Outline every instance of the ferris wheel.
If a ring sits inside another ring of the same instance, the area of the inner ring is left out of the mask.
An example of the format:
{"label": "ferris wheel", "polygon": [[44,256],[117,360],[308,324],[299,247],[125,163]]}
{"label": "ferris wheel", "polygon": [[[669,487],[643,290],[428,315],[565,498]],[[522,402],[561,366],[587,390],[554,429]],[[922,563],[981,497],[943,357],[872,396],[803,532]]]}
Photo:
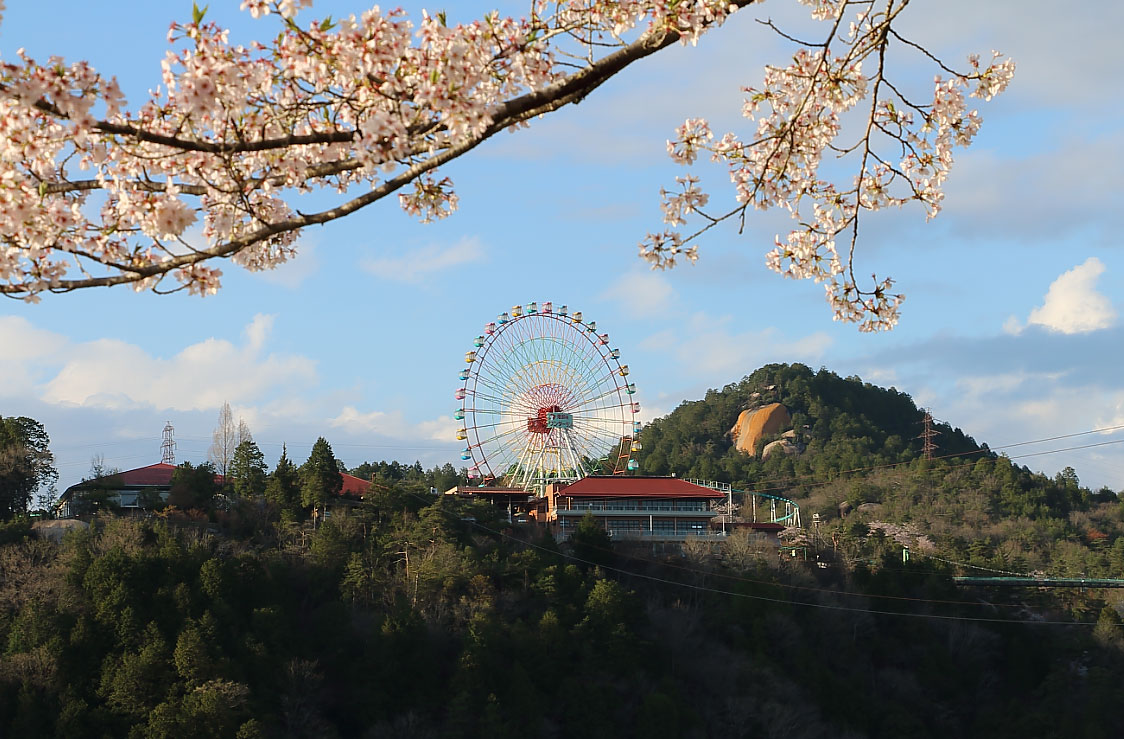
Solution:
{"label": "ferris wheel", "polygon": [[458,375],[461,383],[454,396],[462,403],[453,416],[462,423],[456,437],[466,443],[461,459],[471,462],[469,478],[481,485],[501,485],[541,493],[548,483],[573,481],[592,474],[621,474],[638,466],[631,454],[640,450],[635,385],[628,382],[629,366],[620,363],[620,350],[610,347],[608,333],[597,333],[596,321],[584,322],[581,312],[569,313],[565,306],[555,310],[551,302],[530,303],[499,315],[496,321],[488,323],[464,357],[468,366]]}

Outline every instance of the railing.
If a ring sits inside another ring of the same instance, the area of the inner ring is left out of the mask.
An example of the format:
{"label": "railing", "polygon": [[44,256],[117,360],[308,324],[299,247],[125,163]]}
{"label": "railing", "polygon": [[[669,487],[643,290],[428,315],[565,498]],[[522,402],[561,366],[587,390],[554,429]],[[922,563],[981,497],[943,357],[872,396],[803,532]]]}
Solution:
{"label": "railing", "polygon": [[685,479],[685,482],[710,489],[713,489],[721,492],[728,493],[732,492],[731,484],[718,481],[712,481],[697,479]]}
{"label": "railing", "polygon": [[560,507],[555,510],[559,515],[574,514],[580,515],[589,512],[596,515],[601,513],[616,514],[652,515],[657,514],[663,516],[669,514],[702,515],[711,516],[715,514],[714,510],[704,507],[645,507],[637,505],[632,507],[622,506],[599,505],[595,506],[587,505],[585,506],[575,506],[564,508]]}
{"label": "railing", "polygon": [[[732,501],[732,493],[738,493],[745,496],[750,496],[750,502],[752,510],[752,521],[757,522],[757,497],[769,503],[770,518],[769,522],[798,527],[802,526],[799,507],[795,502],[782,496],[765,493],[733,489],[730,483],[697,479],[684,479],[688,483],[726,493],[728,497],[726,502],[712,503],[712,509],[725,516],[733,516],[737,508]],[[784,504],[784,514],[778,514],[778,504]]]}

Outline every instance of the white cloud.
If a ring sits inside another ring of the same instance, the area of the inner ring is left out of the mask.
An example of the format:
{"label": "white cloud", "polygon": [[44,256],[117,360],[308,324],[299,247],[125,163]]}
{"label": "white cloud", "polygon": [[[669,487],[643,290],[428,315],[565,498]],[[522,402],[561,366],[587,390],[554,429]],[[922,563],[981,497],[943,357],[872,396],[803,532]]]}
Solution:
{"label": "white cloud", "polygon": [[959,392],[969,397],[977,400],[996,393],[1010,393],[1018,388],[1032,377],[1026,373],[1019,372],[982,376],[967,376],[958,378],[956,384]]}
{"label": "white cloud", "polygon": [[0,316],[0,397],[25,397],[31,392],[42,365],[48,362],[50,357],[66,345],[66,339],[60,335],[34,327],[30,322],[20,316]]}
{"label": "white cloud", "polygon": [[650,318],[665,315],[672,309],[675,291],[669,280],[660,274],[650,271],[633,271],[624,274],[616,280],[599,296],[600,300],[613,301],[620,306],[621,313],[630,318]]}
{"label": "white cloud", "polygon": [[683,366],[685,375],[691,380],[696,382],[724,384],[769,362],[814,362],[820,359],[833,342],[826,333],[818,332],[793,340],[781,338],[777,329],[769,327],[758,330],[738,331],[732,316],[714,317],[702,311],[690,317],[678,331],[666,329],[650,336],[639,343],[645,351],[673,357]]}
{"label": "white cloud", "polygon": [[414,424],[407,422],[400,411],[371,411],[363,414],[353,406],[345,406],[337,416],[329,421],[330,425],[347,433],[359,435],[369,434],[404,439],[420,439],[450,443],[454,442],[458,424],[450,416],[424,421]]}
{"label": "white cloud", "polygon": [[335,428],[340,428],[350,433],[356,433],[371,432],[388,436],[394,435],[403,428],[405,424],[400,413],[396,412],[390,413],[379,411],[373,411],[366,413],[360,413],[354,406],[345,406],[339,415],[329,421],[330,425]]}
{"label": "white cloud", "polygon": [[0,361],[18,361],[44,358],[58,351],[67,342],[64,337],[35,327],[27,320],[19,316],[0,316]]}
{"label": "white cloud", "polygon": [[245,345],[237,346],[226,340],[212,338],[188,346],[171,358],[154,357],[138,346],[114,339],[101,339],[61,348],[63,367],[43,386],[42,399],[49,403],[103,408],[116,410],[141,407],[174,410],[200,410],[216,408],[228,400],[245,405],[282,388],[306,388],[316,377],[315,362],[304,356],[265,354],[265,345],[274,317],[258,314],[245,329]]}
{"label": "white cloud", "polygon": [[461,424],[453,419],[450,414],[439,418],[418,423],[415,427],[420,436],[428,440],[453,443],[456,437],[456,432]]}
{"label": "white cloud", "polygon": [[361,262],[362,269],[384,279],[417,284],[430,274],[453,267],[480,261],[484,258],[485,252],[479,240],[474,237],[467,237],[446,248],[436,245],[410,250],[402,256],[366,259]]}
{"label": "white cloud", "polygon": [[1033,310],[1028,319],[1029,324],[1042,326],[1052,331],[1068,334],[1085,333],[1111,327],[1116,317],[1116,313],[1109,299],[1096,291],[1096,281],[1106,268],[1098,258],[1090,257],[1085,262],[1062,274],[1050,286],[1043,305]]}

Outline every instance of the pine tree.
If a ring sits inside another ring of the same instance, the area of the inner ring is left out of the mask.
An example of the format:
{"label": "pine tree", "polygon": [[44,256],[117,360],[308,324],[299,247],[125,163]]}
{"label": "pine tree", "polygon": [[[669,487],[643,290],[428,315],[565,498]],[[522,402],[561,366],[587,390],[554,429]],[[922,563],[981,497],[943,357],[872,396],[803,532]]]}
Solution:
{"label": "pine tree", "polygon": [[231,463],[230,472],[235,493],[242,497],[257,497],[264,493],[267,481],[267,475],[264,457],[258,446],[251,439],[242,441],[235,450]]}
{"label": "pine tree", "polygon": [[287,450],[284,444],[282,454],[273,472],[269,477],[264,493],[266,500],[278,506],[284,516],[291,519],[298,518],[300,511],[300,483],[299,474],[295,466],[287,456]]}
{"label": "pine tree", "polygon": [[301,484],[301,504],[306,507],[312,507],[314,511],[340,492],[343,482],[335,457],[329,443],[321,436],[315,443],[308,459],[302,467],[300,476]]}

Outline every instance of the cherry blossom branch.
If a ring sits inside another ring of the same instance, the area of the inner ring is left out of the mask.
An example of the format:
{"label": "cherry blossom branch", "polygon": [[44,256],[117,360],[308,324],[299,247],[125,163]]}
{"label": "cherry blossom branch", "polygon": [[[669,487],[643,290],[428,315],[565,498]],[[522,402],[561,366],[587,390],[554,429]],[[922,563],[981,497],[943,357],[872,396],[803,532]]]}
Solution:
{"label": "cherry blossom branch", "polygon": [[[206,263],[227,257],[250,270],[269,268],[291,258],[300,229],[341,218],[395,193],[404,209],[425,221],[449,215],[458,202],[450,180],[436,178],[436,168],[470,151],[495,134],[581,100],[622,69],[674,43],[691,42],[752,0],[535,0],[530,21],[506,19],[494,13],[473,24],[449,27],[440,13],[415,25],[400,11],[369,10],[360,17],[298,26],[292,17],[308,0],[243,0],[251,15],[281,15],[284,29],[272,46],[231,47],[223,29],[205,23],[198,7],[190,24],[173,24],[168,40],[187,45],[164,60],[164,89],[134,113],[122,113],[124,102],[115,80],[103,78],[82,61],[68,66],[56,57],[41,65],[23,55],[20,64],[0,63],[0,163],[0,294],[35,301],[41,293],[129,283],[138,289],[153,288],[170,273],[189,291],[206,294],[218,289],[221,272]],[[333,187],[342,193],[361,183],[369,189],[317,214],[297,211],[281,197],[316,187]],[[555,57],[567,51],[556,44],[576,34],[592,56],[576,72]],[[181,235],[202,216],[206,247],[194,248]],[[74,167],[93,171],[88,179],[71,176]]]}
{"label": "cherry blossom branch", "polygon": [[[987,101],[1004,90],[1014,73],[1014,63],[996,53],[985,67],[977,56],[969,56],[970,71],[957,73],[918,43],[906,39],[892,27],[910,0],[799,0],[812,7],[814,19],[830,22],[825,42],[808,44],[780,31],[781,37],[802,44],[788,67],[768,67],[762,90],[750,89],[742,114],[758,124],[754,140],[746,144],[731,132],[716,141],[705,119],[689,119],[668,143],[668,152],[677,163],[691,165],[702,151],[728,168],[739,206],[717,218],[699,212],[710,196],[698,188],[697,176],[677,177],[680,193],[660,191],[665,222],[673,226],[685,224],[689,214],[699,214],[705,222],[689,237],[672,230],[650,235],[640,244],[640,255],[656,268],[673,267],[680,257],[692,262],[699,258],[695,239],[722,221],[737,216],[743,229],[749,204],[759,209],[784,207],[799,225],[767,255],[766,265],[787,277],[822,282],[834,319],[858,323],[861,331],[889,330],[897,323],[903,294],[891,292],[894,280],[872,276],[870,287],[860,287],[854,272],[861,214],[911,202],[922,203],[929,219],[939,214],[944,182],[953,163],[952,147],[970,145],[982,122],[977,111],[966,108],[963,91]],[[921,53],[952,79],[935,78],[933,103],[923,107],[907,99],[887,77],[886,55],[891,39]],[[848,187],[821,180],[820,166],[825,150],[844,158],[856,155],[856,175]],[[856,141],[839,144],[843,118],[867,100]],[[851,233],[845,260],[840,257],[834,239],[845,230]],[[901,149],[897,159],[882,155],[883,138]],[[876,72],[868,77],[861,67],[871,54],[876,54]],[[858,8],[845,35],[837,34],[850,8]]]}

